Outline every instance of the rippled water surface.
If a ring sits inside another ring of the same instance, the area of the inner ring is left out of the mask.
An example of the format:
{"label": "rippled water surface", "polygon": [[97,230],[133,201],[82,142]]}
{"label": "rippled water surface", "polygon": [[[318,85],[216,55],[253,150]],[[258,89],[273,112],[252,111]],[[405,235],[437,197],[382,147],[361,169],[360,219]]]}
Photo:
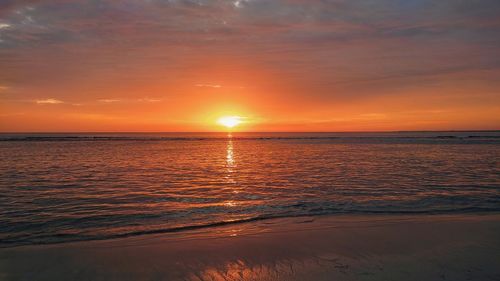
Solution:
{"label": "rippled water surface", "polygon": [[0,134],[0,246],[58,242],[93,239],[101,239],[167,231],[225,223],[273,217],[346,213],[427,213],[493,211],[500,211],[500,132],[474,132],[441,133],[330,134],[233,134],[231,138],[223,134]]}

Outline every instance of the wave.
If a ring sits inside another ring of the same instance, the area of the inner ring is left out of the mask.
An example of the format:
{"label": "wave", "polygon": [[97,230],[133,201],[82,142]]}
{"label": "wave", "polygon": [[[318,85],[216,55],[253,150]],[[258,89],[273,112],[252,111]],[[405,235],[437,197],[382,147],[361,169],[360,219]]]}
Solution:
{"label": "wave", "polygon": [[147,235],[158,234],[163,234],[197,230],[230,225],[235,225],[274,219],[296,218],[305,217],[313,217],[333,215],[427,215],[459,214],[476,213],[495,213],[500,212],[500,208],[474,207],[462,207],[464,208],[449,209],[445,210],[441,209],[431,210],[357,210],[343,211],[339,210],[333,211],[330,210],[326,211],[310,213],[265,215],[236,220],[214,222],[205,224],[193,225],[147,230],[134,231],[104,235],[94,236],[87,236],[68,234],[58,234],[48,235],[44,237],[39,236],[35,239],[28,237],[21,239],[17,238],[10,241],[9,238],[0,240],[0,248],[10,248],[31,245],[49,245],[75,242],[96,241],[125,238]]}

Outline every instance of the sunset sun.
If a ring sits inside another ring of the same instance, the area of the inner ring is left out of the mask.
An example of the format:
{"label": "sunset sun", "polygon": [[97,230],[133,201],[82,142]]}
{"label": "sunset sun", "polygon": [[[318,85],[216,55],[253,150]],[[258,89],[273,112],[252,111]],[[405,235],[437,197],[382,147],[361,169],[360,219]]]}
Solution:
{"label": "sunset sun", "polygon": [[217,121],[217,123],[227,128],[232,128],[242,123],[242,117],[238,116],[226,116],[219,118]]}

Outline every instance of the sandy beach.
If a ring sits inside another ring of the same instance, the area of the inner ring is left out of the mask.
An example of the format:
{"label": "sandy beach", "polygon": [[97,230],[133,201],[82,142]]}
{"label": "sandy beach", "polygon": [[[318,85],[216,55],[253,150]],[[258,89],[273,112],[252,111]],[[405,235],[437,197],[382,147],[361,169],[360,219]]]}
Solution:
{"label": "sandy beach", "polygon": [[482,215],[430,215],[426,216],[346,215],[265,220],[175,233],[148,235],[120,239],[5,248],[0,250],[0,280],[500,280],[500,269],[497,264],[500,259],[500,214],[486,214]]}

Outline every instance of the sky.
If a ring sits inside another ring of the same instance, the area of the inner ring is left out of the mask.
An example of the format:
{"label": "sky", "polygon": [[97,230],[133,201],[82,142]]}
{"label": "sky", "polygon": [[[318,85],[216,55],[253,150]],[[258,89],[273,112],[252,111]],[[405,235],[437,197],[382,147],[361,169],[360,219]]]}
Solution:
{"label": "sky", "polygon": [[364,0],[227,0],[122,0],[110,1],[56,0],[24,1],[2,0],[0,4],[0,132],[193,131],[223,131],[216,121],[220,116],[238,116],[243,122],[234,130],[251,131],[383,131],[406,130],[500,130],[500,1],[496,0]]}

